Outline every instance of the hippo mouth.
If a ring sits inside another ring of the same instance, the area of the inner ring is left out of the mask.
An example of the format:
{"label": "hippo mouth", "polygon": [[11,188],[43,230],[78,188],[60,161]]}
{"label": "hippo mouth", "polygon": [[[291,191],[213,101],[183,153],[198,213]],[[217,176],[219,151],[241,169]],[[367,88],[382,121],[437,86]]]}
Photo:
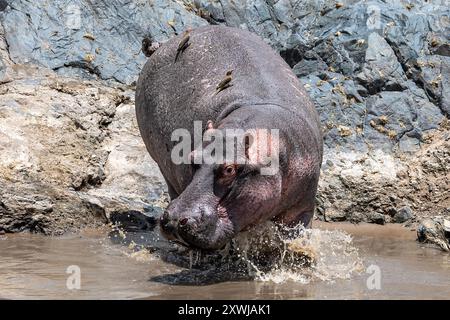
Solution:
{"label": "hippo mouth", "polygon": [[178,237],[179,243],[185,246],[198,248],[205,250],[217,250],[222,248],[235,236],[233,225],[227,214],[221,209],[217,211],[217,219],[214,225],[196,226],[198,228],[185,227],[181,226],[178,231]]}
{"label": "hippo mouth", "polygon": [[196,248],[204,250],[217,250],[223,248],[235,235],[233,224],[230,219],[226,211],[226,209],[219,204],[215,211],[215,218],[207,223],[198,219],[190,217],[176,221],[168,221],[168,218],[163,216],[161,219],[160,227],[162,235],[166,238],[182,246],[192,248]]}

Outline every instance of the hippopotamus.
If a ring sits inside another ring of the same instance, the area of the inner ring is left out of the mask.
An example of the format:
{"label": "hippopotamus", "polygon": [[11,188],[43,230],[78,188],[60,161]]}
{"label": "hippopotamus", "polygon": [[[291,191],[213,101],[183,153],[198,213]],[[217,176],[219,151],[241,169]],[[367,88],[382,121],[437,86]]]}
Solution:
{"label": "hippopotamus", "polygon": [[[171,201],[159,220],[161,233],[168,239],[189,247],[206,250],[222,249],[238,233],[270,220],[286,226],[303,225],[310,228],[313,215],[323,151],[323,141],[319,117],[313,103],[295,75],[285,61],[267,44],[258,36],[247,31],[223,26],[206,26],[190,30],[165,42],[149,57],[140,74],[136,88],[136,113],[139,130],[148,151],[157,164],[167,184]],[[201,162],[195,161],[213,140],[203,141],[198,145],[190,142],[191,152],[183,156],[186,162],[173,161],[173,150],[180,141],[173,138],[173,133],[179,128],[193,136],[196,123],[202,123],[198,127],[204,135],[208,132],[222,133],[223,140],[229,136],[228,131],[236,129],[252,132],[265,131],[269,138],[260,142],[246,135],[244,142],[235,142],[234,146],[241,146],[245,152],[221,162]],[[262,168],[269,165],[254,155],[261,149],[277,153],[277,169],[270,174],[262,174]]]}

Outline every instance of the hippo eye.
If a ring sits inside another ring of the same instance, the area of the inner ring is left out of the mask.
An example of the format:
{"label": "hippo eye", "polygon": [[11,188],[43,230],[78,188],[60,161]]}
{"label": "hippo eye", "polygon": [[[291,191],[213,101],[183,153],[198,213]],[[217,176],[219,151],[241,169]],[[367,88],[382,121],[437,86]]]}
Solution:
{"label": "hippo eye", "polygon": [[224,171],[224,175],[228,176],[232,176],[235,175],[236,171],[236,169],[234,165],[229,165],[225,167],[223,173]]}
{"label": "hippo eye", "polygon": [[214,193],[216,196],[223,197],[229,192],[230,188],[235,180],[237,173],[238,167],[233,164],[231,165],[227,165],[222,167],[218,167],[215,173],[214,189]]}

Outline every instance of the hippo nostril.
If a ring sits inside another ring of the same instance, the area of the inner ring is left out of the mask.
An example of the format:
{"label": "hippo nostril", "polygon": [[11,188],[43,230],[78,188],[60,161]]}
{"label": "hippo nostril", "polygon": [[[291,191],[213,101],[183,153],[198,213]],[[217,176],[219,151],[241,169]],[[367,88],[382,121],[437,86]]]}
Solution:
{"label": "hippo nostril", "polygon": [[184,218],[179,220],[179,224],[182,226],[186,225],[187,221],[188,223],[188,218]]}

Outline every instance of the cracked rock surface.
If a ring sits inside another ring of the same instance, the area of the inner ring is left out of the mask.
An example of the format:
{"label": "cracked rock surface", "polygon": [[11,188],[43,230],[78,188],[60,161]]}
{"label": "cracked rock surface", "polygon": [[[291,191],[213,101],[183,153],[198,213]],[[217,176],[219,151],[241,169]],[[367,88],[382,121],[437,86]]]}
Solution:
{"label": "cracked rock surface", "polygon": [[15,69],[23,67],[26,71],[25,76],[17,75],[13,80],[0,86],[0,230],[15,232],[27,229],[52,234],[74,231],[83,226],[92,227],[107,222],[111,215],[126,214],[136,211],[151,215],[157,213],[151,204],[164,200],[162,179],[156,165],[148,155],[139,135],[134,113],[134,92],[126,87],[109,87],[99,82],[61,77],[49,70],[15,65]]}
{"label": "cracked rock surface", "polygon": [[247,29],[260,35],[287,61],[306,88],[316,105],[323,125],[325,151],[317,203],[317,219],[332,221],[416,224],[422,217],[450,215],[450,9],[446,0],[411,1],[377,0],[344,0],[338,2],[319,0],[214,0],[171,0],[167,1],[121,0],[64,0],[42,1],[42,6],[26,0],[5,0],[0,5],[0,231],[34,230],[47,233],[57,233],[98,224],[124,213],[143,213],[149,216],[158,214],[166,202],[165,186],[156,165],[149,157],[139,136],[134,115],[134,83],[146,59],[140,50],[142,37],[147,36],[162,42],[188,28],[209,24],[220,24]]}

